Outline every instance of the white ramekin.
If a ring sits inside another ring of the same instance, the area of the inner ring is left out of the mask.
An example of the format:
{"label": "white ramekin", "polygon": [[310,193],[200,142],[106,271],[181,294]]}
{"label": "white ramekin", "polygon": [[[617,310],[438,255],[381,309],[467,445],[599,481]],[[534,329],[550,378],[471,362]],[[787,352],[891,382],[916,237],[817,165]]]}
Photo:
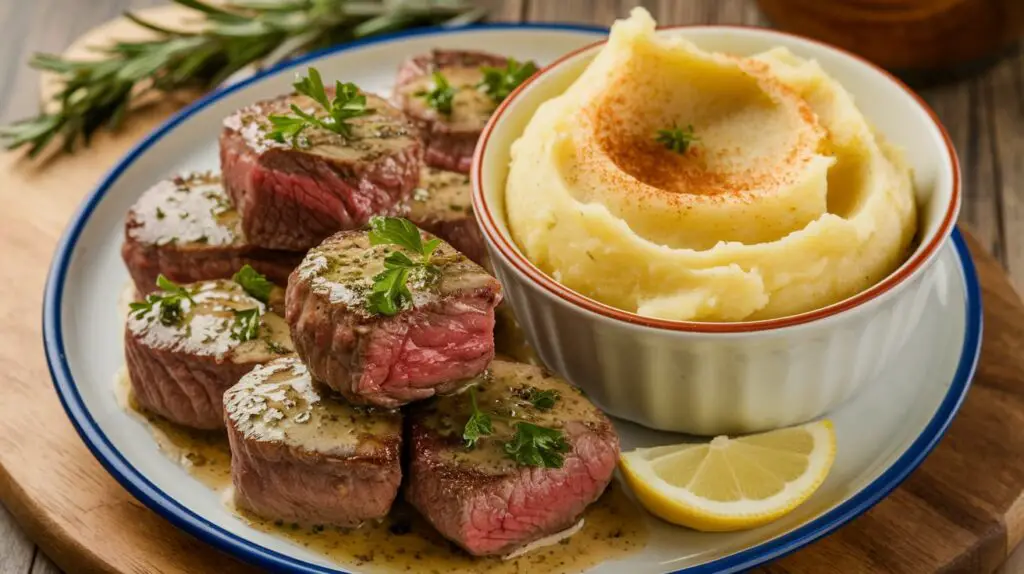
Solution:
{"label": "white ramekin", "polygon": [[947,134],[929,107],[903,83],[864,60],[826,44],[775,31],[743,27],[695,26],[660,29],[659,35],[684,35],[703,49],[746,55],[783,45],[799,56],[814,59],[853,94],[859,109],[888,140],[902,147],[914,171],[920,218],[919,245],[903,265],[883,281],[854,297],[815,311],[774,320],[730,323],[679,322],[648,318],[610,307],[564,287],[530,263],[512,240],[505,219],[504,191],[511,146],[541,103],[565,90],[601,48],[602,42],[568,54],[525,83],[503,102],[484,130],[472,164],[473,203],[497,275],[531,345],[548,366],[582,388],[607,413],[656,429],[706,435],[758,431],[803,422],[828,412],[855,393],[895,359],[919,321],[928,293],[936,280],[932,262],[953,229],[960,206],[960,179],[957,157]]}

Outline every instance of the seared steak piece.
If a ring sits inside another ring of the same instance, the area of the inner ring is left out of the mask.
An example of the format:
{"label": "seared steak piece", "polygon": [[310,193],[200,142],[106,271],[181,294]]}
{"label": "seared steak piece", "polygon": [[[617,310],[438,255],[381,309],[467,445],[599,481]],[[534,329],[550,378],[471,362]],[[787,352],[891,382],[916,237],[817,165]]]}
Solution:
{"label": "seared steak piece", "polygon": [[[435,50],[430,53],[414,57],[402,64],[398,71],[393,101],[418,123],[426,147],[424,159],[427,165],[447,170],[468,173],[476,144],[482,130],[497,105],[488,95],[478,90],[477,86],[484,77],[482,67],[505,67],[507,58],[482,52],[447,50]],[[433,72],[440,72],[456,92],[453,100],[451,113],[446,115],[429,106],[424,94],[434,89]]]}
{"label": "seared steak piece", "polygon": [[278,285],[285,285],[289,275],[302,259],[303,253],[263,249],[249,245],[241,229],[241,222],[221,184],[219,173],[192,173],[159,182],[143,194],[129,211],[126,222],[122,256],[138,292],[142,295],[154,290],[157,276],[161,274],[175,282],[188,283],[204,280],[229,278],[247,263]]}
{"label": "seared steak piece", "polygon": [[[611,422],[575,388],[535,366],[494,360],[487,375],[480,377],[474,395],[481,411],[516,418],[540,426],[561,430],[566,444],[560,468],[523,465],[509,457],[505,447],[515,432],[507,421],[493,417],[493,434],[479,439],[472,451],[466,448],[463,438],[464,428],[472,411],[470,391],[434,399],[413,407],[408,414],[410,449],[406,497],[440,533],[474,555],[505,555],[543,537],[569,529],[579,521],[584,509],[601,495],[611,479],[619,453],[619,442]],[[531,398],[544,391],[556,391],[554,403],[531,402]]]}
{"label": "seared steak piece", "polygon": [[[282,317],[271,311],[232,281],[218,280],[184,285],[191,299],[180,297],[175,302],[167,298],[169,292],[159,291],[150,296],[165,298],[145,308],[136,308],[129,313],[125,330],[125,357],[134,395],[139,405],[178,424],[199,429],[223,429],[222,394],[255,366],[294,352],[287,325]],[[256,330],[242,335],[244,326]]]}
{"label": "seared steak piece", "polygon": [[485,266],[486,256],[486,248],[472,208],[470,179],[468,175],[428,167],[423,169],[419,185],[413,192],[412,197],[407,204],[407,218],[417,226],[439,237],[475,262]]}
{"label": "seared steak piece", "polygon": [[419,179],[422,151],[415,129],[400,111],[379,97],[366,94],[367,108],[372,108],[373,113],[347,120],[352,132],[350,138],[321,128],[309,127],[302,131],[297,146],[268,138],[269,124],[268,116],[272,114],[293,115],[289,107],[294,104],[304,110],[322,113],[313,100],[303,95],[292,94],[260,102],[242,109],[225,119],[220,141],[220,157],[225,186],[241,216],[243,230],[250,243],[267,248],[303,251],[315,246],[335,231],[362,228],[372,215],[390,213],[409,196]]}
{"label": "seared steak piece", "polygon": [[400,456],[401,416],[397,411],[379,411],[353,406],[326,395],[329,390],[315,386],[305,366],[295,358],[282,358],[255,368],[225,393],[223,409],[231,448],[231,469],[236,505],[266,518],[304,524],[327,524],[350,527],[385,516],[396,496],[401,480]]}
{"label": "seared steak piece", "polygon": [[484,370],[494,355],[494,308],[501,300],[500,284],[476,264],[442,242],[431,259],[439,272],[430,274],[421,269],[411,273],[408,283],[412,301],[390,317],[368,310],[374,277],[384,270],[384,257],[398,250],[417,260],[421,256],[394,245],[371,246],[366,230],[337,233],[311,252],[291,276],[286,295],[286,316],[298,354],[307,365],[314,378],[339,391],[351,402],[392,408],[439,393],[451,392]]}

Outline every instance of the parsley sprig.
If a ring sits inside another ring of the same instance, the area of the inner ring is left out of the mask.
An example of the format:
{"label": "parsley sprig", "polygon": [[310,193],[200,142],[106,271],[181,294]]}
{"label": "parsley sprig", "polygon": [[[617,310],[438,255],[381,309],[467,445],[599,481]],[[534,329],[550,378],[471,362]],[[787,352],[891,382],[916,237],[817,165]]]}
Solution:
{"label": "parsley sprig", "polygon": [[231,338],[240,342],[244,342],[252,340],[257,337],[260,323],[260,309],[256,307],[249,309],[233,311],[234,321],[231,327]]}
{"label": "parsley sprig", "polygon": [[162,325],[171,326],[180,324],[183,317],[182,301],[188,300],[192,305],[196,304],[189,291],[184,287],[179,285],[160,274],[157,279],[156,284],[161,291],[149,294],[144,301],[130,303],[130,312],[135,319],[141,319],[155,309],[157,310],[157,317]]}
{"label": "parsley sprig", "polygon": [[560,430],[539,426],[523,421],[515,422],[515,433],[511,441],[505,443],[504,448],[506,454],[520,465],[549,468],[561,468],[564,462],[564,454],[570,450],[569,446]]}
{"label": "parsley sprig", "polygon": [[409,277],[414,273],[424,274],[429,278],[435,277],[440,271],[432,263],[432,256],[442,241],[436,238],[424,242],[417,227],[404,218],[375,216],[370,219],[370,228],[369,237],[371,245],[396,245],[413,253],[417,259],[412,259],[402,251],[393,251],[384,258],[384,270],[372,278],[374,282],[368,301],[368,310],[372,313],[392,316],[412,303],[412,295],[408,287]]}
{"label": "parsley sprig", "polygon": [[671,129],[664,129],[656,131],[655,140],[660,143],[668,149],[679,154],[685,154],[693,143],[700,141],[700,138],[695,135],[693,126],[688,124],[684,130],[674,123]]}
{"label": "parsley sprig", "polygon": [[[480,439],[494,434],[492,418],[504,421],[514,429],[512,439],[503,443],[503,449],[507,457],[513,460],[520,465],[547,468],[561,468],[564,462],[564,455],[570,448],[561,430],[538,425],[512,417],[505,417],[492,413],[487,413],[480,409],[477,400],[475,386],[468,390],[471,406],[471,413],[463,429],[463,438],[466,448],[474,448]],[[534,405],[541,410],[551,409],[558,398],[557,392],[538,391],[537,397],[544,397],[540,401],[545,407]],[[546,406],[549,399],[551,406]]]}
{"label": "parsley sprig", "polygon": [[485,66],[480,69],[485,76],[477,86],[479,90],[490,96],[495,103],[500,103],[523,82],[537,72],[538,68],[533,61],[521,63],[511,57],[504,68]]}
{"label": "parsley sprig", "polygon": [[308,67],[307,76],[298,78],[293,85],[296,92],[312,99],[326,112],[326,117],[319,117],[314,113],[308,113],[293,103],[289,106],[295,115],[284,115],[272,114],[268,116],[272,129],[267,134],[269,138],[282,143],[290,140],[293,145],[298,145],[301,132],[309,127],[318,127],[351,138],[351,126],[345,122],[354,118],[371,114],[375,111],[366,107],[366,97],[355,84],[336,81],[333,99],[329,97],[317,68]]}
{"label": "parsley sprig", "polygon": [[469,418],[464,427],[463,436],[466,448],[473,448],[482,437],[493,435],[493,427],[490,415],[481,411],[478,406],[475,387],[471,387],[468,391],[470,398],[472,410]]}
{"label": "parsley sprig", "polygon": [[232,280],[240,285],[246,293],[265,304],[269,302],[270,294],[275,286],[262,274],[246,263],[241,269],[232,276]]}
{"label": "parsley sprig", "polygon": [[453,88],[445,76],[440,71],[435,71],[432,75],[433,85],[432,89],[417,91],[414,95],[425,98],[428,106],[433,108],[443,115],[450,116],[453,110],[453,103],[457,90]]}

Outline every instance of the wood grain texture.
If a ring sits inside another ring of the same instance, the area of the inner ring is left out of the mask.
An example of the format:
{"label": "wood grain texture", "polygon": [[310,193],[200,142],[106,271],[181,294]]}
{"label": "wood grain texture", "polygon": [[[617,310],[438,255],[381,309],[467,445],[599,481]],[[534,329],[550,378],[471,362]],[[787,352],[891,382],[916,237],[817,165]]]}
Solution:
{"label": "wood grain texture", "polygon": [[[963,162],[965,201],[961,220],[976,233],[971,246],[978,259],[986,306],[986,334],[980,375],[960,414],[936,452],[893,496],[831,537],[762,570],[776,573],[993,571],[1024,535],[1024,503],[1020,498],[1024,475],[1024,361],[1024,309],[1000,268],[1007,265],[1014,283],[1024,287],[1024,108],[1024,56],[1020,52],[970,81],[922,92],[947,126]],[[95,462],[68,423],[52,390],[42,355],[37,314],[23,312],[40,304],[46,262],[69,214],[111,163],[173,108],[174,104],[142,114],[118,137],[102,135],[88,153],[60,159],[44,171],[9,154],[0,156],[0,199],[7,208],[0,213],[0,244],[6,266],[0,266],[0,280],[7,290],[0,302],[0,366],[6,374],[0,413],[0,433],[0,495],[30,536],[68,572],[247,572],[252,571],[171,527],[130,497]],[[0,0],[0,122],[35,113],[38,77],[22,65],[33,50],[60,51],[82,32],[128,8],[159,4],[161,0]],[[718,23],[764,25],[752,2],[737,0],[482,0],[495,19],[576,22],[606,25],[638,4],[647,7],[663,24]],[[59,571],[43,552],[37,552],[10,520],[0,513],[0,574],[49,574]],[[1001,574],[1024,574],[1024,552],[1019,551],[999,569]]]}

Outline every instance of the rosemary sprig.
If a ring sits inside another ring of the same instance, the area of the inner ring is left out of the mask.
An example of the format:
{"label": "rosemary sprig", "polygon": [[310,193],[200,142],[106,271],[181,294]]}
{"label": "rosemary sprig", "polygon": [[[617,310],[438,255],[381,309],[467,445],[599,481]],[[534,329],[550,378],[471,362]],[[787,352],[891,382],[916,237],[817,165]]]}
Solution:
{"label": "rosemary sprig", "polygon": [[50,54],[36,54],[29,63],[31,67],[58,75],[64,87],[53,96],[53,109],[0,128],[0,138],[9,150],[27,146],[30,157],[39,154],[52,140],[61,139],[64,152],[72,152],[80,142],[87,146],[92,136],[101,128],[118,129],[131,109],[133,102],[148,92],[171,92],[186,88],[211,89],[244,67],[256,63],[269,64],[305,52],[364,37],[424,25],[463,25],[482,18],[487,12],[458,0],[235,0],[227,7],[219,7],[200,0],[171,0],[178,5],[197,11],[203,20],[198,32],[169,28],[127,12],[125,17],[157,34],[155,40],[118,42],[103,51],[103,58],[93,61],[73,60]]}

